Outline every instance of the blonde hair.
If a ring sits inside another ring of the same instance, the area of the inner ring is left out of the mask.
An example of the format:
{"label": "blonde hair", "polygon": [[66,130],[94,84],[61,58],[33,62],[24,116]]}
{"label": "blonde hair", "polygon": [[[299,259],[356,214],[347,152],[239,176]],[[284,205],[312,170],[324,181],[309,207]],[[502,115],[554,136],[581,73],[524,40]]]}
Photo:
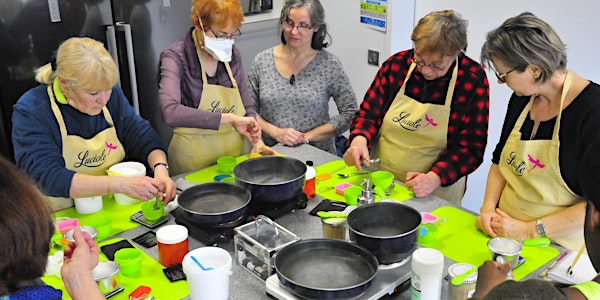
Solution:
{"label": "blonde hair", "polygon": [[460,15],[452,10],[438,11],[432,12],[420,19],[411,36],[413,42],[421,41],[424,47],[421,51],[424,53],[431,52],[439,52],[445,55],[452,56],[458,55],[462,51],[466,50],[467,44],[467,28],[468,22],[460,17]]}
{"label": "blonde hair", "polygon": [[59,47],[56,53],[55,62],[47,64],[37,69],[35,79],[39,82],[45,84],[51,84],[55,78],[60,77],[67,86],[83,88],[96,91],[110,89],[117,84],[119,75],[117,67],[112,58],[102,43],[90,38],[84,37],[74,37],[66,40]]}
{"label": "blonde hair", "polygon": [[202,25],[205,31],[214,26],[225,27],[230,24],[239,29],[241,27],[244,17],[240,1],[238,0],[194,0],[191,9],[191,21],[194,26],[200,27],[199,19],[201,19],[203,23]]}

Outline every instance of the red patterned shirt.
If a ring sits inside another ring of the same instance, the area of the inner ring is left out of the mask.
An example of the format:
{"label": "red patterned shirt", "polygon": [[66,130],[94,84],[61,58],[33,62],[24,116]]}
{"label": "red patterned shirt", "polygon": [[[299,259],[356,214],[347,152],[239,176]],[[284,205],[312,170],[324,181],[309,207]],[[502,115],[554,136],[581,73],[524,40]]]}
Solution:
{"label": "red patterned shirt", "polygon": [[[486,145],[489,116],[489,86],[485,71],[481,65],[462,53],[458,57],[459,66],[456,83],[451,106],[451,113],[448,126],[447,147],[440,155],[437,161],[429,169],[440,176],[442,186],[450,185],[462,177],[472,173],[482,163]],[[370,150],[378,136],[384,117],[400,88],[404,83],[409,67],[412,62],[413,49],[396,53],[383,63],[366,93],[363,101],[355,116],[351,121],[350,142],[356,135],[362,135],[367,139]],[[448,72],[442,77],[432,80],[426,80],[416,68],[412,73],[406,88],[406,95],[422,103],[444,104],[449,83],[455,63],[453,63]]]}

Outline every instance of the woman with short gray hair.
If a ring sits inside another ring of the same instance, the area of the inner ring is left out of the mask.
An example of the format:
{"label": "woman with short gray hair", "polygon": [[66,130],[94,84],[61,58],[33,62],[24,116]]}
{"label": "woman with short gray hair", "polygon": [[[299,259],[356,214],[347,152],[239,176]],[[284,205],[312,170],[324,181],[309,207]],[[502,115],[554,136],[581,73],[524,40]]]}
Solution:
{"label": "woman with short gray hair", "polygon": [[600,128],[600,86],[583,78],[567,68],[566,46],[550,25],[528,11],[507,20],[498,28],[488,33],[481,54],[482,63],[495,71],[498,82],[507,84],[514,92],[510,100],[500,139],[493,154],[492,165],[489,171],[485,196],[476,222],[476,226],[492,237],[501,236],[521,241],[539,237],[547,237],[564,247],[574,250],[579,249],[583,243],[583,226],[586,203],[582,197],[581,184],[578,175],[578,163],[588,145]]}

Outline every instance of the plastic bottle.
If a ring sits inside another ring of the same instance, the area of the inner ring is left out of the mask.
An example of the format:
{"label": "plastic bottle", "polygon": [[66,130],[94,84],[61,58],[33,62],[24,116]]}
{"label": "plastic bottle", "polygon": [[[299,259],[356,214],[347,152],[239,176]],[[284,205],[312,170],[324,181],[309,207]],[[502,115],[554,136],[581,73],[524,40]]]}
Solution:
{"label": "plastic bottle", "polygon": [[436,249],[426,248],[419,248],[413,252],[411,262],[412,271],[411,276],[411,300],[436,300],[440,299],[441,295],[442,280],[444,264],[444,257],[442,253]]}
{"label": "plastic bottle", "polygon": [[177,264],[181,264],[184,257],[189,252],[188,241],[188,232],[187,228],[181,225],[167,225],[161,228],[156,232],[158,251],[159,263],[166,267]]}

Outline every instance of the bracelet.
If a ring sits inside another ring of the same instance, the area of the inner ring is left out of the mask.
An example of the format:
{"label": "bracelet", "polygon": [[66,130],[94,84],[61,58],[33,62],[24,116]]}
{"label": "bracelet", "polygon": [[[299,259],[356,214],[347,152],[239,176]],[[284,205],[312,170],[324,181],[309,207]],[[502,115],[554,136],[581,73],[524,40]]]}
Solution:
{"label": "bracelet", "polygon": [[155,164],[154,165],[152,169],[153,169],[153,172],[156,168],[156,167],[160,166],[164,166],[168,171],[169,167],[168,164],[163,162],[159,162]]}
{"label": "bracelet", "polygon": [[107,181],[107,188],[108,194],[110,197],[111,193],[111,188],[110,190],[111,182],[111,176],[109,175],[107,175],[108,180]]}

